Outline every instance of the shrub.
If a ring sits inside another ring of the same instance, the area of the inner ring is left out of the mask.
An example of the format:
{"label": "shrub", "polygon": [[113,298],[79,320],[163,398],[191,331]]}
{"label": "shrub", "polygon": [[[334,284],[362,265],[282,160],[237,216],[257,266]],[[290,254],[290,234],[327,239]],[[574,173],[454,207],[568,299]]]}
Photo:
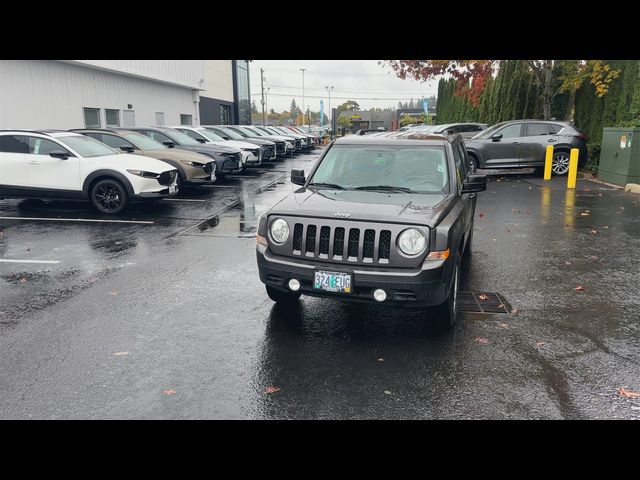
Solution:
{"label": "shrub", "polygon": [[587,146],[588,153],[586,162],[584,165],[583,170],[597,176],[600,157],[601,147],[601,143],[588,143]]}

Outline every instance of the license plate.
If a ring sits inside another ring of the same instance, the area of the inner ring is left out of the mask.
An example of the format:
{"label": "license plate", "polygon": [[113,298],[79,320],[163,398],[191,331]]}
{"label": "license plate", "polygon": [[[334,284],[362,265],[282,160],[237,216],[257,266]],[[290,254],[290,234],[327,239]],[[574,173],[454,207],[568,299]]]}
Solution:
{"label": "license plate", "polygon": [[169,194],[175,193],[177,191],[177,187],[175,186],[169,186]]}
{"label": "license plate", "polygon": [[314,289],[337,293],[352,293],[352,276],[350,273],[316,270],[314,273]]}

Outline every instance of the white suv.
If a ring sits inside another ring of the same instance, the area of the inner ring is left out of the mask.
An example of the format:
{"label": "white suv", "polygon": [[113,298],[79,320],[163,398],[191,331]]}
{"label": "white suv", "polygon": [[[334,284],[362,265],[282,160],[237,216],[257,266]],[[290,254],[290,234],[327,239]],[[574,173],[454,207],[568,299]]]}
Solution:
{"label": "white suv", "polygon": [[110,214],[120,213],[131,200],[155,199],[175,195],[178,190],[176,182],[177,170],[166,163],[152,158],[130,154],[121,154],[104,144],[85,135],[62,131],[0,130],[0,197],[85,199],[90,201],[99,212]]}

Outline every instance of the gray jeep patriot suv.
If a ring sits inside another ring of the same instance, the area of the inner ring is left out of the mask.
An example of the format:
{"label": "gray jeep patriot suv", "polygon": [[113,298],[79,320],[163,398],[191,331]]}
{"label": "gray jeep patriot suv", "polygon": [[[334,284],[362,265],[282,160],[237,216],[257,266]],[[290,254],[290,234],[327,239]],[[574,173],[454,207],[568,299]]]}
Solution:
{"label": "gray jeep patriot suv", "polygon": [[302,186],[268,210],[260,219],[257,238],[257,259],[260,277],[270,298],[278,303],[289,304],[297,301],[301,294],[348,300],[421,307],[433,307],[434,320],[447,328],[456,321],[456,302],[462,258],[471,252],[476,193],[486,189],[486,176],[471,174],[464,144],[460,136],[425,135],[415,134],[408,138],[352,136],[335,140],[325,151],[306,178],[303,170],[291,170],[292,183]]}

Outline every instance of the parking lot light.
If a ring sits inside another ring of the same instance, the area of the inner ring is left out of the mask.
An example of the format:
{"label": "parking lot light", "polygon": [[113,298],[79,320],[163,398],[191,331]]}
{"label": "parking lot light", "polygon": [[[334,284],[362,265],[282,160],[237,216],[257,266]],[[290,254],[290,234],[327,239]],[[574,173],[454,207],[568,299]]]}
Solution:
{"label": "parking lot light", "polygon": [[387,293],[382,289],[375,289],[373,293],[374,299],[379,302],[383,302],[385,301],[387,297]]}

